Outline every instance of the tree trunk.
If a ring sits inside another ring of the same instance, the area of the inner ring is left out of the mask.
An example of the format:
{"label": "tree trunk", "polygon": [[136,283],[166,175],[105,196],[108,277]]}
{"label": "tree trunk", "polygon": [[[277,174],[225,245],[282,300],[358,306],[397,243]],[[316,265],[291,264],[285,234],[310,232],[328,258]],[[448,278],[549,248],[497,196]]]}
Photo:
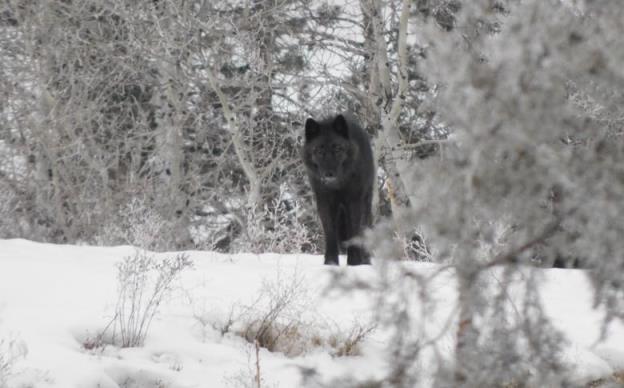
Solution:
{"label": "tree trunk", "polygon": [[247,206],[251,209],[256,208],[260,201],[260,178],[253,164],[250,153],[243,141],[243,136],[237,116],[231,109],[228,98],[221,89],[215,76],[209,68],[206,73],[210,86],[216,93],[223,110],[224,115],[227,123],[227,127],[231,135],[233,146],[239,162],[249,183],[249,188],[247,194]]}
{"label": "tree trunk", "polygon": [[179,97],[180,93],[175,87],[173,80],[183,80],[177,67],[163,61],[159,73],[169,80],[161,84],[164,84],[160,101],[160,110],[158,114],[162,118],[158,120],[157,141],[157,151],[163,163],[165,183],[163,194],[158,197],[162,200],[161,207],[161,214],[175,227],[170,232],[175,243],[179,247],[187,247],[191,240],[189,228],[190,224],[187,208],[187,195],[183,189],[185,181],[184,159],[183,122],[183,102]]}
{"label": "tree trunk", "polygon": [[[474,355],[474,351],[477,345],[476,341],[477,335],[473,322],[473,307],[477,302],[473,300],[474,292],[474,283],[479,272],[471,272],[464,268],[457,271],[458,295],[458,305],[459,309],[458,320],[458,326],[456,336],[455,361],[453,378],[457,387],[463,386],[469,378],[469,361]],[[464,263],[464,266],[470,267],[470,264]],[[463,268],[459,264],[457,268]]]}
{"label": "tree trunk", "polygon": [[371,95],[378,110],[381,129],[375,142],[378,162],[382,163],[388,175],[390,201],[398,235],[403,236],[407,235],[407,230],[398,222],[398,217],[405,213],[405,209],[411,205],[406,191],[405,178],[411,169],[408,161],[400,158],[396,159],[390,155],[391,151],[398,148],[402,142],[398,127],[400,114],[405,100],[405,94],[408,86],[407,71],[407,30],[411,1],[403,0],[399,24],[398,43],[398,58],[399,62],[398,85],[395,92],[391,80],[391,72],[388,54],[388,49],[385,39],[385,26],[380,2],[373,0],[361,0],[361,6],[366,17],[372,25],[372,36],[365,34],[368,39],[374,38],[374,42],[369,42],[369,46],[374,47],[374,69],[377,75],[371,75],[369,90],[379,92]]}

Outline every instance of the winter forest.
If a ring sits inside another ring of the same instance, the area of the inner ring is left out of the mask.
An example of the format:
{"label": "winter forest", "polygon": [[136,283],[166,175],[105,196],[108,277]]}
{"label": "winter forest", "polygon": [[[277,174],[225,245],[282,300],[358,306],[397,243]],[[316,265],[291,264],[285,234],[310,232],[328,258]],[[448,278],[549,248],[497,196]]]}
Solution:
{"label": "winter forest", "polygon": [[[0,15],[0,388],[42,387],[127,388],[229,387],[233,388],[516,387],[624,387],[624,1],[615,0],[1,0]],[[355,241],[371,252],[372,266],[323,266],[324,234],[301,155],[306,119],[327,117],[349,111],[370,137],[375,163],[373,226]]]}

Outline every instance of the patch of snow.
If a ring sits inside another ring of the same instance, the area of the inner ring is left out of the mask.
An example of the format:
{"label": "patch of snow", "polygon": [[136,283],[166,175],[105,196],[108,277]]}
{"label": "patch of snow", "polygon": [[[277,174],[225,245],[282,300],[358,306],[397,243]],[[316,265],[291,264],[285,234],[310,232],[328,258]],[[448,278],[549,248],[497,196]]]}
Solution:
{"label": "patch of snow", "polygon": [[[240,337],[232,334],[223,335],[218,329],[218,322],[226,322],[233,306],[249,306],[258,300],[259,293],[267,282],[301,276],[306,286],[307,310],[303,314],[315,318],[319,326],[311,329],[325,335],[335,328],[346,330],[355,322],[368,323],[381,310],[370,290],[329,288],[336,274],[343,274],[347,278],[373,284],[380,278],[376,267],[331,267],[322,265],[322,257],[313,255],[243,254],[231,255],[208,252],[187,252],[195,268],[184,272],[153,322],[144,347],[123,349],[110,345],[95,349],[86,349],[85,345],[112,320],[117,297],[116,263],[135,252],[131,246],[101,247],[44,244],[21,240],[0,240],[0,338],[14,332],[28,349],[26,356],[16,362],[8,386],[65,387],[147,387],[163,385],[169,387],[237,387],[242,380],[251,381],[255,372],[255,348]],[[556,327],[562,330],[568,340],[563,359],[572,372],[571,378],[581,383],[624,369],[624,326],[612,323],[604,339],[600,338],[602,313],[592,309],[591,287],[582,270],[543,270],[544,281],[541,295],[547,312]],[[383,356],[388,336],[388,331],[380,327],[363,343],[361,356],[331,357],[331,350],[320,346],[292,359],[281,353],[259,349],[262,377],[267,387],[299,387],[302,383],[302,371],[315,367],[322,382],[350,374],[363,378],[381,378],[387,369]],[[436,278],[430,290],[440,305],[428,323],[429,330],[416,335],[435,337],[452,311],[456,295],[453,277],[450,273]],[[455,330],[452,325],[435,347],[443,356],[450,358],[454,347],[453,334]],[[421,275],[431,274],[441,267],[430,263],[402,263]],[[426,370],[433,366],[424,358],[421,367]],[[170,257],[175,253],[157,253],[158,258]]]}

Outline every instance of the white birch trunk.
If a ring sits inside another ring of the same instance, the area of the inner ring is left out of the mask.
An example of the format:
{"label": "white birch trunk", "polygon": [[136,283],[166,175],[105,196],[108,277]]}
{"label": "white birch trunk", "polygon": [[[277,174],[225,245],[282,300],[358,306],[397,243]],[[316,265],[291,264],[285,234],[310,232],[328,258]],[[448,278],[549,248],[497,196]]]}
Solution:
{"label": "white birch trunk", "polygon": [[[400,114],[403,106],[408,85],[407,70],[407,30],[411,1],[403,0],[400,18],[398,38],[398,57],[399,61],[398,84],[396,91],[392,89],[391,72],[388,56],[388,48],[384,38],[385,26],[380,2],[373,0],[364,0],[362,6],[372,22],[375,42],[375,57],[374,62],[377,72],[377,77],[370,80],[379,82],[381,94],[376,102],[379,107],[381,130],[375,142],[378,158],[382,157],[387,154],[390,150],[398,148],[402,142],[398,128]],[[409,199],[406,191],[405,178],[410,166],[407,160],[387,158],[385,165],[389,176],[390,188],[390,201],[395,222],[400,215],[405,213],[404,209],[409,206]],[[405,231],[400,227],[400,223],[396,223],[399,235],[405,235]]]}

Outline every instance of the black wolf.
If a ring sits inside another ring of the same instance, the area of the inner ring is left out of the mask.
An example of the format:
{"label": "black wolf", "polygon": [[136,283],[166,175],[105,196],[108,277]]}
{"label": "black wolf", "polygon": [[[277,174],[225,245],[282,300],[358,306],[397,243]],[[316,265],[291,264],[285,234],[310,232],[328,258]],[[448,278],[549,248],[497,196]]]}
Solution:
{"label": "black wolf", "polygon": [[339,249],[347,243],[347,260],[348,265],[370,264],[369,254],[361,247],[348,243],[350,239],[361,235],[363,229],[370,226],[372,222],[372,198],[374,178],[374,167],[373,154],[368,136],[353,118],[339,115],[318,122],[309,117],[305,124],[305,141],[303,149],[303,159],[316,200],[318,210],[325,236],[325,264],[338,264]]}

